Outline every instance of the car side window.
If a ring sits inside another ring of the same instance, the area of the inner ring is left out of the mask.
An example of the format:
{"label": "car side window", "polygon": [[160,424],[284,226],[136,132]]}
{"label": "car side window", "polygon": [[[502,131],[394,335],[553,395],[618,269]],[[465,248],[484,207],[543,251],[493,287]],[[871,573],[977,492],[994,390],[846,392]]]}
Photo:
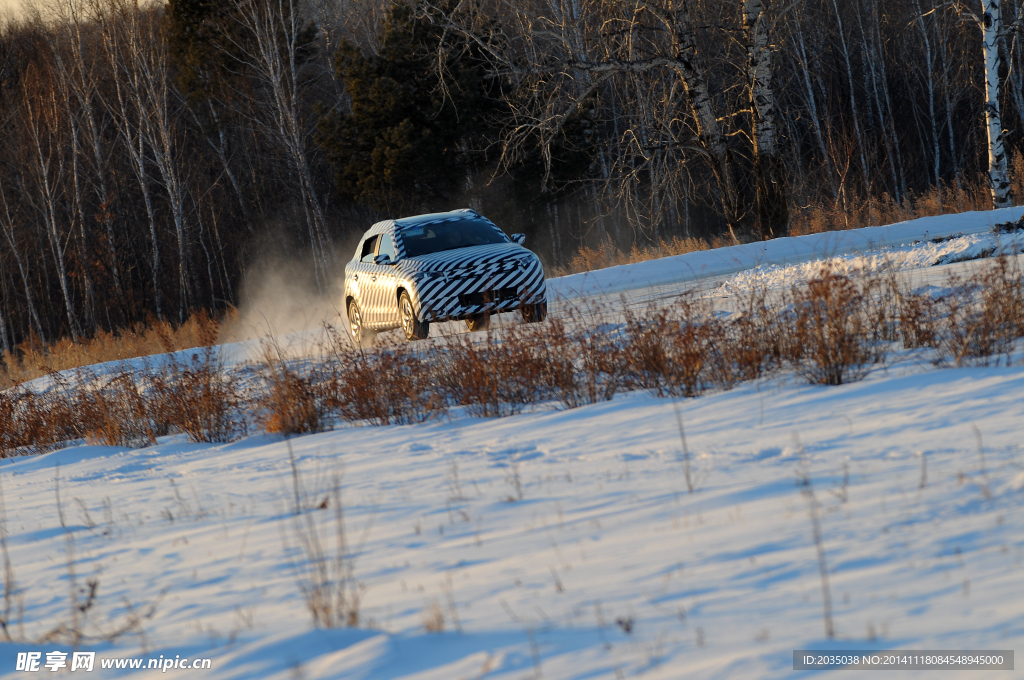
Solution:
{"label": "car side window", "polygon": [[360,261],[366,263],[372,263],[373,261],[377,243],[380,237],[379,234],[366,239],[363,243],[360,257]]}
{"label": "car side window", "polygon": [[391,234],[383,234],[380,240],[380,244],[376,254],[379,256],[388,256],[393,263],[397,259],[396,252],[392,236]]}

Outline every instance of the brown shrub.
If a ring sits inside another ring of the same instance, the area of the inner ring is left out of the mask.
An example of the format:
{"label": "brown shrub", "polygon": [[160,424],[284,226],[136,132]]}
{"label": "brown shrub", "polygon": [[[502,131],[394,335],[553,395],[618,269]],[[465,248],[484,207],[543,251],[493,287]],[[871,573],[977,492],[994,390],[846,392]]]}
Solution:
{"label": "brown shrub", "polygon": [[533,337],[521,338],[535,344],[542,353],[541,359],[546,363],[545,380],[548,387],[566,408],[572,408],[612,399],[616,393],[625,387],[628,381],[625,353],[618,335],[606,327],[595,326],[595,318],[585,319],[571,312],[568,317],[576,322],[577,330],[569,332],[561,319],[553,319],[543,326],[537,326],[526,334]]}
{"label": "brown shrub", "polygon": [[268,432],[278,432],[288,435],[317,432],[323,429],[325,410],[324,401],[317,392],[315,382],[311,378],[300,374],[286,365],[282,364],[278,366],[266,368],[268,372],[265,405],[266,413],[263,419],[264,429]]}
{"label": "brown shrub", "polygon": [[14,455],[43,453],[68,442],[85,438],[80,426],[78,405],[72,400],[66,384],[59,376],[54,376],[56,385],[45,392],[37,392],[21,387],[12,388],[0,393],[0,456],[5,457]]}
{"label": "brown shrub", "polygon": [[334,359],[334,369],[325,386],[327,408],[349,421],[366,421],[376,425],[400,425],[423,422],[444,412],[444,400],[432,390],[429,378],[431,372],[427,362],[405,347],[396,348],[337,353]]}
{"label": "brown shrub", "polygon": [[793,329],[790,355],[800,373],[812,383],[837,385],[863,378],[869,371],[871,366],[881,360],[884,354],[878,342],[877,330],[873,324],[866,298],[872,291],[862,289],[848,277],[824,271],[819,277],[809,282],[805,288],[793,288]]}
{"label": "brown shrub", "polygon": [[[555,400],[568,409],[613,398],[620,390],[644,388],[664,397],[695,396],[712,387],[724,388],[790,366],[812,383],[841,384],[864,377],[884,356],[886,343],[900,339],[906,348],[932,346],[951,363],[990,363],[1001,354],[1008,358],[1024,333],[1024,278],[1016,258],[997,257],[968,278],[949,277],[949,295],[938,300],[912,291],[893,273],[859,281],[824,271],[814,280],[773,297],[762,288],[736,298],[738,314],[723,322],[707,299],[688,294],[672,306],[625,312],[625,323],[603,323],[600,312],[571,310],[542,324],[525,324],[481,334],[456,334],[440,341],[352,352],[346,337],[328,333],[334,351],[316,361],[288,363],[278,353],[256,368],[255,384],[263,383],[261,422],[267,431],[297,434],[325,429],[331,416],[379,425],[418,423],[444,413],[450,406],[463,406],[476,417],[515,415],[531,404]],[[238,372],[227,375],[209,348],[193,353],[189,362],[169,357],[166,370],[150,377],[149,391],[140,390],[137,377],[126,369],[110,376],[50,374],[50,385],[38,392],[19,386],[0,393],[0,456],[41,452],[77,439],[137,447],[174,428],[196,441],[222,441],[244,430]],[[197,337],[204,342],[214,342],[209,323]]]}
{"label": "brown shrub", "polygon": [[959,366],[969,363],[987,365],[999,354],[1009,355],[1015,346],[1015,341],[1024,335],[1024,282],[1017,259],[1000,255],[966,280],[952,274],[947,281],[951,292],[937,303],[944,313],[938,343],[941,353]]}
{"label": "brown shrub", "polygon": [[147,401],[138,388],[134,374],[129,370],[123,368],[120,373],[107,377],[80,375],[76,398],[78,416],[87,441],[97,442],[111,446],[128,446],[134,448],[156,443],[156,431],[150,418]]}
{"label": "brown shrub", "polygon": [[625,359],[636,385],[652,391],[659,396],[698,396],[716,379],[721,380],[730,373],[723,363],[727,355],[724,351],[727,342],[724,324],[713,316],[709,303],[697,298],[685,296],[676,307],[649,311],[647,316],[641,318],[629,310],[626,315],[626,330]]}
{"label": "brown shrub", "polygon": [[936,346],[936,336],[935,303],[931,296],[909,292],[904,292],[899,296],[898,329],[904,348],[910,349],[915,348]]}
{"label": "brown shrub", "polygon": [[461,335],[448,336],[443,346],[436,349],[431,366],[433,381],[450,404],[464,406],[473,415],[480,417],[506,416],[521,412],[526,405],[540,402],[554,397],[551,385],[552,373],[549,369],[550,353],[543,344],[520,341],[528,338],[527,332],[511,329],[501,337],[491,330],[480,340]]}
{"label": "brown shrub", "polygon": [[768,290],[762,287],[751,288],[748,293],[739,295],[737,301],[738,316],[726,327],[723,357],[719,364],[722,374],[717,381],[724,387],[736,382],[757,379],[769,371],[781,366],[785,357],[790,327],[785,322],[786,318],[770,303]]}
{"label": "brown shrub", "polygon": [[181,362],[172,355],[168,357],[167,370],[152,376],[151,394],[154,416],[158,424],[165,424],[187,434],[193,442],[228,441],[245,431],[245,425],[238,408],[240,401],[235,380],[223,370],[217,358],[217,353],[210,347],[192,354],[189,362]]}
{"label": "brown shrub", "polygon": [[276,338],[271,338],[264,348],[264,362],[258,369],[263,382],[263,388],[260,398],[262,408],[260,420],[266,432],[278,432],[289,435],[317,432],[324,428],[328,407],[325,393],[330,387],[330,381],[323,376],[325,361],[288,361]]}

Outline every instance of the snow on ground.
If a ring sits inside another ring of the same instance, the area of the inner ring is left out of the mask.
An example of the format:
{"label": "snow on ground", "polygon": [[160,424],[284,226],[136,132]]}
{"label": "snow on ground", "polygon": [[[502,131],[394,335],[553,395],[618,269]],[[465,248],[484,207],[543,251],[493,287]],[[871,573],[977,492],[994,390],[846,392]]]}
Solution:
{"label": "snow on ground", "polygon": [[725,280],[712,294],[719,296],[747,292],[756,287],[774,289],[802,284],[820,275],[823,269],[842,275],[876,274],[908,271],[984,258],[997,253],[1016,254],[1024,251],[1024,233],[998,234],[988,232],[948,237],[938,237],[933,240],[919,241],[833,257],[814,259],[795,264],[765,264],[740,272]]}
{"label": "snow on ground", "polygon": [[[10,555],[26,609],[25,630],[29,637],[40,634],[68,608],[67,535],[71,536],[79,584],[92,575],[100,581],[99,619],[124,612],[125,598],[138,608],[164,594],[147,626],[148,657],[210,657],[217,678],[419,678],[790,677],[793,648],[1012,649],[1024,640],[1024,540],[1020,528],[1024,480],[1020,425],[1024,420],[1024,368],[922,370],[911,363],[860,383],[828,389],[771,381],[680,403],[697,490],[689,494],[683,473],[681,440],[672,403],[639,393],[572,411],[546,409],[506,419],[486,420],[462,417],[420,426],[346,429],[291,440],[304,482],[303,505],[314,508],[327,493],[332,472],[341,471],[348,538],[360,547],[353,570],[362,587],[362,629],[313,632],[296,580],[295,565],[302,562],[292,515],[292,490],[287,443],[265,435],[226,445],[171,443],[136,451],[84,446],[2,465]],[[822,526],[838,640],[824,639],[821,588],[807,502],[795,480],[806,474],[822,508]],[[6,645],[2,671],[13,673],[16,651],[61,649],[54,644],[37,647]],[[140,655],[135,639],[98,647],[102,655]],[[423,625],[436,604],[446,619],[445,633],[427,633]],[[331,507],[311,511],[327,537],[334,533]],[[58,518],[54,488],[58,463],[66,531]],[[516,499],[513,469],[518,470],[524,499]]]}
{"label": "snow on ground", "polygon": [[[968,236],[990,232],[995,224],[1015,221],[1024,215],[1024,206],[998,210],[963,213],[921,218],[891,225],[784,238],[685,254],[652,261],[625,265],[563,277],[549,281],[549,290],[557,297],[568,298],[617,293],[622,291],[712,278],[769,265],[790,265],[908,245],[954,235]],[[955,248],[946,246],[944,253],[954,252]]]}
{"label": "snow on ground", "polygon": [[[791,677],[793,649],[1012,649],[1024,642],[1024,534],[1021,523],[1024,494],[1024,366],[935,370],[925,354],[909,352],[860,383],[836,387],[807,387],[788,375],[676,403],[641,393],[618,395],[614,401],[566,411],[547,404],[520,416],[487,420],[458,413],[417,427],[350,427],[289,440],[260,434],[229,444],[191,444],[178,436],[141,450],[83,445],[32,458],[0,461],[7,546],[24,610],[22,637],[33,640],[69,616],[70,561],[78,588],[94,577],[100,586],[82,632],[94,635],[155,603],[142,638],[80,644],[104,657],[209,657],[212,671],[169,671],[184,677],[353,679]],[[331,478],[341,475],[344,519],[360,601],[361,627],[315,631],[300,586],[305,564],[289,449],[299,470],[301,521],[314,520],[331,555],[337,526]],[[924,243],[898,251],[913,259],[939,231],[974,233],[1022,213],[978,214],[889,229]],[[818,507],[837,639],[827,640],[811,508]],[[14,677],[17,652],[71,650],[67,644],[15,644],[0,647],[0,675]],[[157,671],[96,670],[96,677],[157,677]],[[684,426],[694,492],[688,491],[677,407]],[[647,265],[654,281],[669,264],[658,260]],[[622,284],[621,272],[606,271],[604,283]],[[879,242],[878,237],[844,232],[846,239]],[[969,677],[948,671],[926,677]],[[8,621],[18,621],[16,597]]]}

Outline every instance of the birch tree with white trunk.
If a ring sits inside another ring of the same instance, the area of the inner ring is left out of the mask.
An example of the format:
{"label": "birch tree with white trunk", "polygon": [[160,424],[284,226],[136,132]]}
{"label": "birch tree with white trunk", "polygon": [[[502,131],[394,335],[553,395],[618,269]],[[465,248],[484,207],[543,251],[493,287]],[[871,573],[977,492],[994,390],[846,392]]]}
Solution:
{"label": "birch tree with white trunk", "polygon": [[3,232],[6,241],[16,263],[22,284],[29,318],[29,324],[35,331],[39,338],[45,338],[43,327],[34,302],[30,281],[30,275],[28,258],[22,257],[15,236],[15,223],[2,181],[0,183],[0,201],[3,205],[3,212],[0,216],[0,228]]}
{"label": "birch tree with white trunk", "polygon": [[117,299],[120,305],[126,304],[114,230],[111,206],[114,198],[109,188],[106,156],[110,153],[105,144],[102,131],[103,110],[97,103],[98,78],[93,65],[87,66],[85,57],[86,47],[82,34],[83,22],[88,22],[87,14],[88,8],[84,0],[60,0],[53,7],[65,29],[59,36],[67,44],[69,56],[66,64],[61,57],[59,44],[53,45],[54,63],[60,73],[58,84],[69,91],[78,105],[82,119],[84,156],[92,163],[93,187],[100,210],[95,218],[103,224],[108,261]]}
{"label": "birch tree with white trunk", "polygon": [[65,170],[62,140],[58,140],[55,130],[59,109],[54,92],[31,92],[27,83],[24,89],[25,120],[30,144],[32,178],[36,191],[32,193],[26,185],[25,194],[39,213],[50,247],[73,341],[77,342],[82,332],[75,314],[75,306],[72,301],[67,267],[66,244],[70,237],[62,228],[64,220],[61,214],[62,193],[61,186],[65,178]]}
{"label": "birch tree with white trunk", "polygon": [[683,83],[691,113],[695,121],[700,142],[712,160],[712,169],[718,185],[724,215],[730,235],[734,243],[740,243],[737,234],[741,229],[742,209],[736,171],[713,100],[707,75],[698,53],[695,29],[687,0],[679,0],[672,9],[669,19],[673,44],[674,65]]}
{"label": "birch tree with white trunk", "polygon": [[126,68],[124,40],[114,7],[106,5],[106,0],[93,0],[92,11],[101,29],[102,41],[112,77],[116,102],[108,102],[106,107],[110,110],[130,168],[138,184],[146,214],[151,246],[150,273],[155,312],[158,319],[163,320],[159,277],[161,260],[155,208],[150,191],[150,181],[145,143],[145,116],[144,89],[138,69]]}
{"label": "birch tree with white trunk", "polygon": [[169,56],[163,31],[141,12],[139,6],[127,4],[124,0],[114,0],[118,3],[119,17],[123,29],[121,68],[128,73],[131,81],[139,86],[139,91],[134,93],[138,108],[140,129],[167,195],[178,250],[179,320],[183,322],[193,294],[190,266],[190,232],[187,217],[188,188],[183,179],[184,172],[180,149],[181,145],[176,112],[172,111],[177,97],[170,84]]}
{"label": "birch tree with white trunk", "polygon": [[1000,107],[1001,83],[1000,70],[1002,66],[1001,46],[1003,35],[1002,0],[981,0],[981,12],[980,17],[959,1],[954,5],[960,15],[976,23],[982,31],[982,51],[985,83],[984,92],[985,97],[984,104],[988,152],[988,179],[994,208],[1008,207],[1012,204],[1010,196],[1010,185]]}
{"label": "birch tree with white trunk", "polygon": [[994,208],[1010,207],[1010,188],[1000,108],[1000,97],[1001,85],[999,72],[1002,62],[999,41],[1002,28],[1001,13],[1001,0],[982,0],[982,15],[980,21],[982,31],[985,81],[985,115],[987,126],[989,161],[989,179]]}

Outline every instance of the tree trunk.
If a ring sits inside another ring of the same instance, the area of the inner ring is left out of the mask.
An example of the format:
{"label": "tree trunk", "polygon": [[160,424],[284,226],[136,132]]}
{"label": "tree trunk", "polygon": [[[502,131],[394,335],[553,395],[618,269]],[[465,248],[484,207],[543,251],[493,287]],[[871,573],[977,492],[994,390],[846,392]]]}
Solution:
{"label": "tree trunk", "polygon": [[810,65],[804,41],[803,26],[802,21],[798,21],[796,36],[796,47],[801,69],[802,81],[807,97],[807,106],[816,140],[828,178],[833,200],[838,202],[838,190],[835,183],[835,173],[827,146],[824,139],[822,121],[819,112],[813,86],[810,75]]}
{"label": "tree trunk", "polygon": [[754,167],[757,198],[758,226],[759,235],[764,239],[789,235],[788,181],[785,163],[780,152],[776,119],[777,100],[772,88],[771,48],[768,35],[768,20],[765,15],[762,0],[743,0],[744,29],[746,38],[748,63],[748,83],[751,108],[754,155]]}
{"label": "tree trunk", "polygon": [[942,37],[944,33],[941,14],[936,14],[936,20],[939,24],[939,47],[938,51],[940,56],[941,72],[943,76],[943,90],[948,142],[950,153],[950,160],[953,170],[955,187],[957,192],[958,208],[963,209],[960,177],[960,167],[957,154],[953,118],[953,107],[950,97],[951,83],[949,75],[951,69],[947,63],[947,50]]}
{"label": "tree trunk", "polygon": [[101,29],[103,45],[108,59],[118,106],[112,112],[118,134],[122,139],[128,162],[138,183],[147,217],[152,246],[151,281],[155,312],[158,320],[163,321],[159,275],[160,254],[155,211],[150,193],[148,172],[146,166],[144,128],[145,106],[140,77],[137,71],[126,67],[123,42],[114,23],[114,17],[101,14]]}
{"label": "tree trunk", "polygon": [[[861,130],[858,108],[857,109],[855,86],[849,50],[845,35],[840,11],[837,0],[833,0],[832,4],[835,12],[841,49],[846,71],[846,77],[850,100],[851,113],[855,136],[859,152],[860,162],[864,180],[865,192],[869,207],[870,215],[871,195],[872,188]],[[873,220],[869,216],[869,224]]]}
{"label": "tree trunk", "polygon": [[987,125],[989,160],[989,178],[994,208],[1010,207],[1010,184],[1008,176],[999,101],[1001,56],[999,48],[999,35],[1001,28],[1001,15],[1000,0],[983,0],[983,15],[982,19],[983,47],[985,70],[985,112]]}
{"label": "tree trunk", "polygon": [[[58,185],[63,172],[63,163],[59,156],[54,164],[54,145],[56,141],[52,130],[49,131],[48,143],[45,152],[43,139],[47,132],[41,129],[42,123],[43,111],[32,107],[31,96],[26,92],[26,119],[31,137],[34,164],[37,175],[39,198],[38,208],[42,216],[57,271],[58,280],[65,305],[72,340],[77,343],[81,333],[74,311],[67,273],[64,239],[58,224]],[[48,112],[51,121],[55,121],[57,114],[57,104],[52,96]]]}
{"label": "tree trunk", "polygon": [[34,325],[35,331],[41,340],[45,340],[45,335],[33,298],[25,263],[17,247],[14,237],[13,229],[14,225],[6,195],[0,183],[0,199],[3,203],[4,211],[0,224],[3,228],[4,234],[10,248],[19,272],[23,287],[30,320],[30,328]]}
{"label": "tree trunk", "polygon": [[[116,296],[123,313],[130,314],[123,286],[110,207],[113,197],[108,191],[106,165],[103,156],[103,137],[94,104],[97,86],[94,76],[87,71],[84,55],[85,47],[81,30],[82,8],[77,0],[69,0],[61,4],[61,10],[68,25],[73,60],[68,74],[68,79],[81,108],[85,126],[85,139],[90,148],[96,175],[95,189],[100,207],[98,218],[104,225],[107,255]],[[62,62],[59,67],[64,70]],[[56,54],[57,46],[53,48]]]}
{"label": "tree trunk", "polygon": [[698,59],[695,35],[687,0],[680,0],[672,16],[673,41],[677,66],[697,128],[701,144],[712,160],[712,171],[716,180],[721,198],[722,208],[730,235],[735,244],[740,242],[736,234],[741,231],[742,212],[738,184],[734,165],[717,115],[714,109],[706,74]]}

